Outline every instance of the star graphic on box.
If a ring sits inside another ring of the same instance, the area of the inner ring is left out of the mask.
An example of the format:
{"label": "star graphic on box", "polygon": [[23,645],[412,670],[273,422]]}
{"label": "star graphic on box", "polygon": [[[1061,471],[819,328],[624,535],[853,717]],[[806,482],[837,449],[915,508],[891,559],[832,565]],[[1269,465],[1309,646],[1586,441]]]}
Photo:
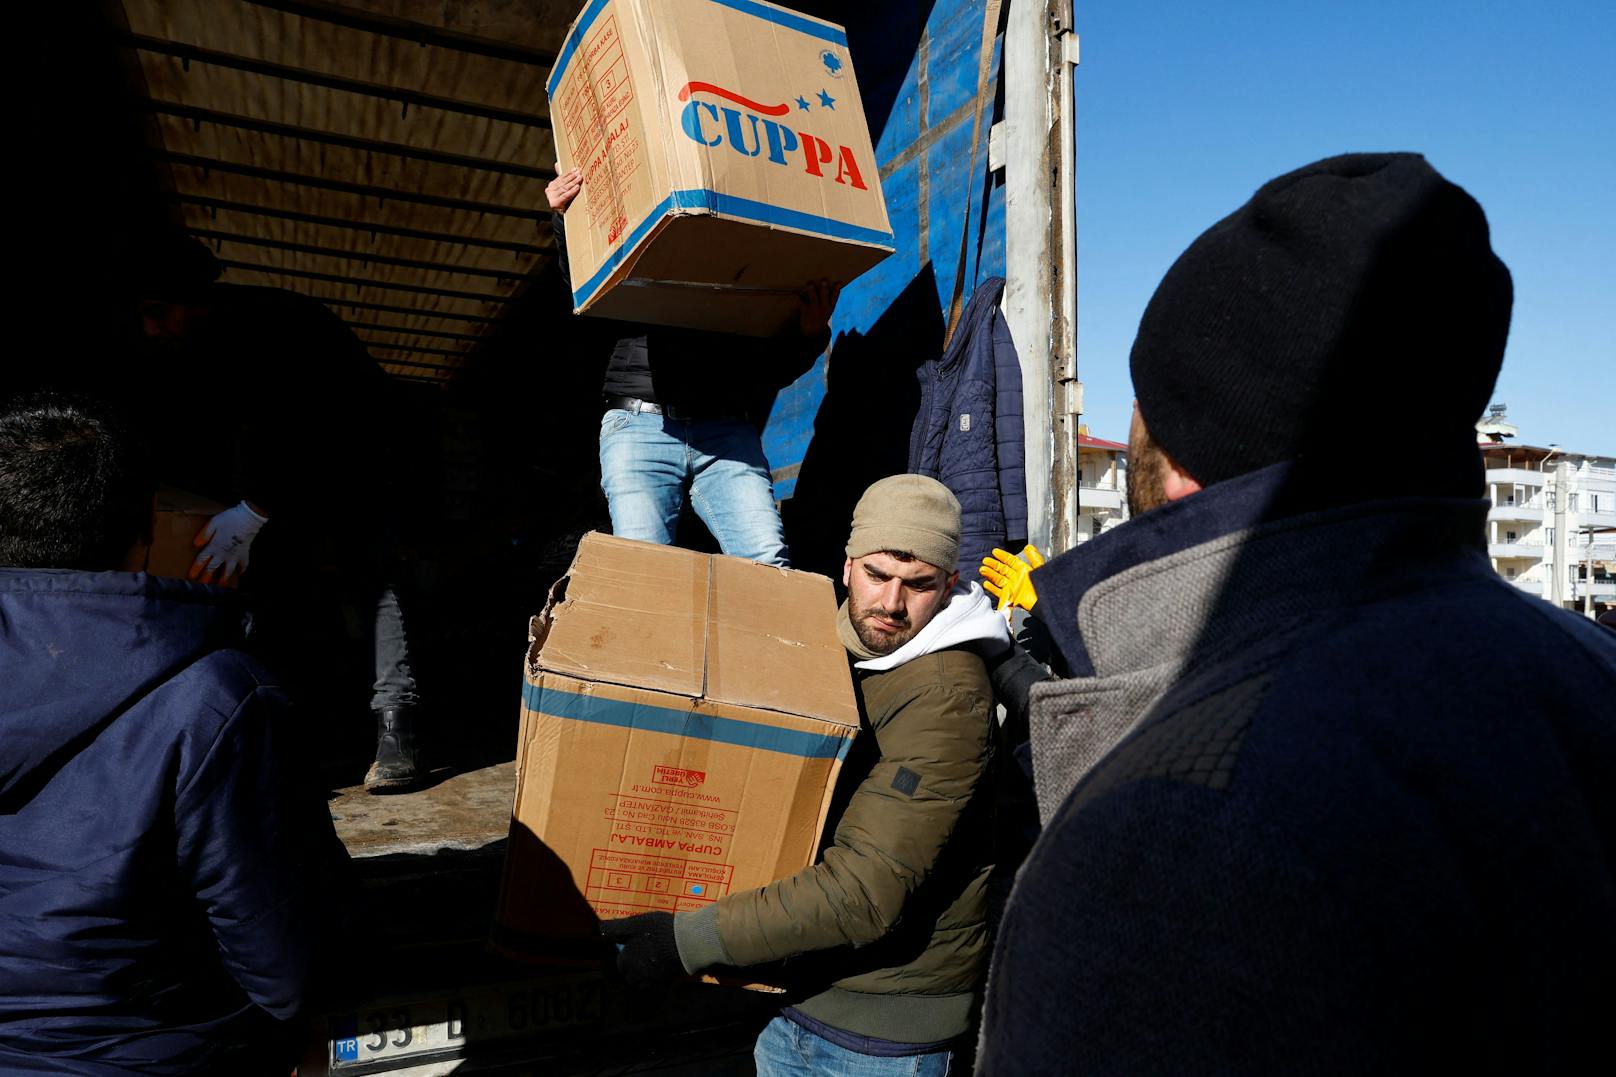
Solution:
{"label": "star graphic on box", "polygon": [[836,99],[832,98],[827,92],[822,89],[818,93],[821,105],[828,109],[834,110],[834,103]]}
{"label": "star graphic on box", "polygon": [[810,103],[802,96],[798,96],[796,99],[796,103],[800,110],[806,111],[810,110]]}

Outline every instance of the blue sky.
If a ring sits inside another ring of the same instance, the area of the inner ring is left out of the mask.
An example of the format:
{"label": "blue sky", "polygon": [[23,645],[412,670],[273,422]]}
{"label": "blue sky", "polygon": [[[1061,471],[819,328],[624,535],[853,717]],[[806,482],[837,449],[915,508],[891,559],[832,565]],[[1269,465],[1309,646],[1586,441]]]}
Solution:
{"label": "blue sky", "polygon": [[1082,55],[1076,86],[1079,277],[1079,365],[1091,433],[1125,440],[1131,398],[1126,357],[1143,308],[1169,264],[1204,228],[1242,203],[1263,181],[1314,159],[1348,151],[1414,150],[1477,198],[1489,217],[1494,248],[1510,268],[1517,290],[1510,339],[1494,400],[1505,402],[1524,442],[1616,455],[1616,0],[1578,0],[1541,4],[1446,0],[1322,0],[1124,3],[1076,0]]}

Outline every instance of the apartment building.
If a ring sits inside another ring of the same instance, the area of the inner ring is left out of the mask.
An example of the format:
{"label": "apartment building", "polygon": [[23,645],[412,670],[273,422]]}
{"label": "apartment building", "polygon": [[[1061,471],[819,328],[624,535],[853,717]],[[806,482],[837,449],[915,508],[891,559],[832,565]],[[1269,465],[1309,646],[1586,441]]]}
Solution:
{"label": "apartment building", "polygon": [[1553,445],[1545,447],[1505,442],[1509,434],[1495,428],[1508,424],[1496,421],[1480,426],[1487,494],[1493,505],[1488,515],[1488,553],[1496,570],[1517,587],[1566,608],[1592,613],[1616,604],[1616,457],[1567,451]]}
{"label": "apartment building", "polygon": [[1075,538],[1079,545],[1128,519],[1125,487],[1128,445],[1092,436],[1085,425],[1080,425],[1077,439],[1079,470],[1078,524]]}
{"label": "apartment building", "polygon": [[[1616,456],[1566,451],[1557,446],[1537,446],[1513,442],[1518,433],[1496,406],[1489,419],[1478,426],[1478,438],[1485,466],[1486,492],[1492,504],[1487,520],[1488,554],[1496,571],[1519,589],[1569,609],[1592,613],[1616,606]],[[1081,544],[1126,520],[1127,444],[1095,437],[1083,425],[1077,438],[1079,462],[1079,514],[1076,541]]]}

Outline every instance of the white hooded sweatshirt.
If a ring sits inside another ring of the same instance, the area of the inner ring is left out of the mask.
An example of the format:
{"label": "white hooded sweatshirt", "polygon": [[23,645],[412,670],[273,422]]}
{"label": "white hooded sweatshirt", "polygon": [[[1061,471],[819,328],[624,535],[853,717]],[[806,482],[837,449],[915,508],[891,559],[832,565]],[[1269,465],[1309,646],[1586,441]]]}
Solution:
{"label": "white hooded sweatshirt", "polygon": [[960,582],[950,593],[944,605],[927,625],[901,647],[887,655],[855,662],[855,668],[870,671],[886,671],[933,652],[966,644],[979,644],[974,649],[988,657],[1010,648],[1011,638],[1005,618],[995,611],[993,599],[975,582]]}

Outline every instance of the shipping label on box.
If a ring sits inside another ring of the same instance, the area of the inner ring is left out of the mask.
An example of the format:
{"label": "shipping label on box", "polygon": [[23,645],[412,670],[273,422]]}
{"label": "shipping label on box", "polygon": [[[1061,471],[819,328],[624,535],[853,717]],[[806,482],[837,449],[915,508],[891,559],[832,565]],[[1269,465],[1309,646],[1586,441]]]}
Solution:
{"label": "shipping label on box", "polygon": [[543,953],[562,941],[594,939],[597,921],[653,910],[687,911],[790,874],[814,862],[837,774],[860,725],[845,653],[834,632],[834,593],[825,577],[591,533],[535,625],[525,675],[517,786],[496,937],[506,950]]}
{"label": "shipping label on box", "polygon": [[810,278],[847,282],[893,251],[893,239],[844,31],[839,26],[757,0],[592,0],[570,29],[548,82],[559,168],[581,167],[584,185],[565,221],[575,310],[619,318],[761,335],[777,332],[795,316],[799,289]]}

